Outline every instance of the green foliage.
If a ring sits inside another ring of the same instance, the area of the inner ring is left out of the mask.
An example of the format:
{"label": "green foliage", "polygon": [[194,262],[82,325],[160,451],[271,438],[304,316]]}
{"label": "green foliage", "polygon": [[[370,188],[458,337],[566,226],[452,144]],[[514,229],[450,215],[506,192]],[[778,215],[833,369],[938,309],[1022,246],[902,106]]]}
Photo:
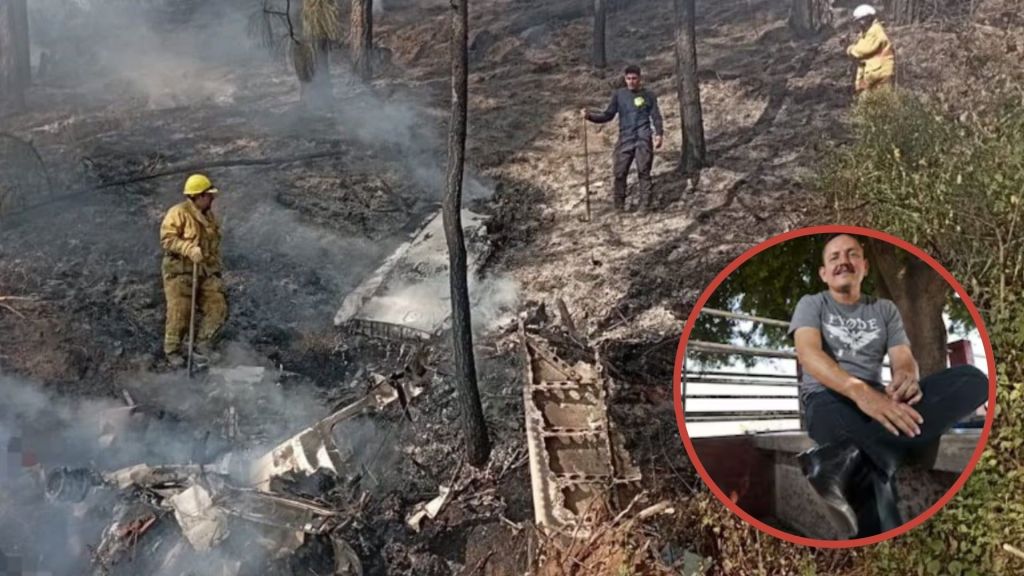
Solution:
{"label": "green foliage", "polygon": [[[787,321],[802,296],[819,292],[826,288],[819,276],[819,268],[822,263],[822,251],[829,235],[813,235],[798,238],[776,245],[756,255],[746,262],[723,282],[708,301],[706,307]],[[746,345],[778,349],[791,346],[784,328],[757,324],[744,326],[734,320],[704,314],[699,317],[693,332],[693,339],[722,343],[729,343],[738,339]],[[974,327],[964,304],[956,298],[951,297],[946,309],[957,329],[964,332]],[[725,356],[718,354],[693,353],[690,357],[707,366],[720,366],[736,360],[750,366],[758,359],[747,356]],[[869,265],[869,274],[864,283],[863,289],[866,294],[878,294],[877,270]],[[914,257],[904,252],[906,257]]]}
{"label": "green foliage", "polygon": [[962,491],[930,521],[901,538],[869,550],[868,560],[878,574],[979,575],[1024,573],[1024,562],[1000,549],[1004,542],[1019,547],[1024,543],[1024,411],[1024,321],[1024,252],[1019,231],[1020,196],[1024,191],[1024,107],[1018,102],[996,108],[997,112],[966,121],[944,116],[940,111],[904,93],[874,95],[859,106],[854,116],[855,144],[834,154],[822,171],[821,187],[831,195],[831,207],[839,221],[852,221],[888,231],[927,249],[963,283],[984,314],[998,364],[996,423],[983,458]]}
{"label": "green foliage", "polygon": [[990,312],[990,321],[1009,319],[1009,306],[1022,296],[1009,288],[1021,286],[1024,276],[1024,252],[1020,230],[1021,196],[1024,192],[1024,107],[1019,103],[1001,107],[996,115],[967,123],[942,116],[939,111],[912,97],[895,92],[870,98],[859,107],[855,116],[856,144],[834,155],[823,171],[821,187],[831,195],[835,216],[842,220],[855,219],[896,234],[931,251],[941,262],[953,271],[975,299]]}
{"label": "green foliage", "polygon": [[[1020,468],[1022,430],[1019,421],[1015,425],[995,427],[987,450],[967,483],[951,502],[924,525],[901,538],[872,549],[871,563],[882,573],[963,576],[979,576],[993,574],[1017,574],[1024,570],[1024,563],[1000,550],[1003,543],[1021,544],[1024,538],[1024,501],[1020,496],[1024,487],[1024,472]],[[997,405],[1002,404],[1001,413],[1005,413],[1007,403],[1020,407],[1022,390],[1019,379],[1014,385],[1005,377],[999,376]],[[1009,368],[1005,365],[1000,365],[1001,371]]]}

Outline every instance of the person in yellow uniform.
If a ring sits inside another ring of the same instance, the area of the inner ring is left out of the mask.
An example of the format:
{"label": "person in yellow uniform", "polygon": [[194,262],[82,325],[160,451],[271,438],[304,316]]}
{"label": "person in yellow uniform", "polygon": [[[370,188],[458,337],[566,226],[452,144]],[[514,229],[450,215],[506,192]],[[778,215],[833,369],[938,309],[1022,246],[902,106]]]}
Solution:
{"label": "person in yellow uniform", "polygon": [[858,62],[858,69],[855,84],[855,93],[860,94],[892,87],[895,68],[895,50],[877,16],[877,12],[871,5],[856,6],[853,15],[860,32],[858,40],[847,48],[847,54]]}
{"label": "person in yellow uniform", "polygon": [[221,235],[218,221],[212,210],[214,199],[219,192],[206,175],[194,174],[187,179],[184,186],[186,200],[172,207],[163,219],[160,229],[160,243],[163,250],[162,274],[167,310],[164,340],[164,352],[170,367],[181,367],[185,362],[181,348],[189,327],[191,311],[193,265],[198,267],[197,297],[196,307],[202,317],[196,332],[196,345],[193,358],[200,365],[208,363],[215,340],[226,319],[228,308],[221,276],[222,266],[220,247]]}

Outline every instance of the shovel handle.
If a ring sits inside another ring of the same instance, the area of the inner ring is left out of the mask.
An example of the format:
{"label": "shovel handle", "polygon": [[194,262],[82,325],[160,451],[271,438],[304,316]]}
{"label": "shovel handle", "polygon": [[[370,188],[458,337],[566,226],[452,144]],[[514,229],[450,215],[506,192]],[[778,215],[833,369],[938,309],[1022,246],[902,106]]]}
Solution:
{"label": "shovel handle", "polygon": [[586,219],[588,223],[591,219],[590,194],[589,162],[588,139],[587,118],[583,116],[582,121],[583,153],[584,157],[585,177],[584,181],[585,189],[585,201]]}
{"label": "shovel handle", "polygon": [[197,293],[198,275],[198,263],[193,262],[191,293],[191,298],[188,347],[187,365],[188,377],[192,379],[193,373],[193,358],[195,327],[195,317]]}

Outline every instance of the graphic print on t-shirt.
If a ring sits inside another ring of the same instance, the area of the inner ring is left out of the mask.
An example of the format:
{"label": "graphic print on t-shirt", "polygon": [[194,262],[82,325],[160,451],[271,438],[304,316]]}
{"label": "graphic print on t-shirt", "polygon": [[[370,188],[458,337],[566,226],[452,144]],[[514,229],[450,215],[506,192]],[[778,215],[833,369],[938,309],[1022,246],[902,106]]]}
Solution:
{"label": "graphic print on t-shirt", "polygon": [[847,318],[828,312],[825,328],[834,341],[838,341],[842,345],[833,347],[837,357],[843,357],[846,353],[857,354],[863,347],[872,342],[880,336],[881,332],[875,319],[864,320],[857,318]]}

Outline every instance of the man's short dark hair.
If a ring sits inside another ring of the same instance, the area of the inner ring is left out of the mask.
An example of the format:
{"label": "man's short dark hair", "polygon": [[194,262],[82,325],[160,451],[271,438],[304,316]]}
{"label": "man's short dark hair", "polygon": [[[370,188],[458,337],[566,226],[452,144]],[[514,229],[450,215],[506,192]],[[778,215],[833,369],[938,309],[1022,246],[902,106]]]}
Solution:
{"label": "man's short dark hair", "polygon": [[634,74],[640,77],[641,73],[641,69],[640,66],[633,64],[627,66],[624,70],[624,75]]}
{"label": "man's short dark hair", "polygon": [[859,247],[863,250],[864,248],[864,243],[861,238],[857,235],[849,233],[834,233],[827,235],[824,242],[822,245],[821,254],[824,261],[825,255],[825,249],[831,241],[841,236],[847,236],[853,238],[857,243]]}

